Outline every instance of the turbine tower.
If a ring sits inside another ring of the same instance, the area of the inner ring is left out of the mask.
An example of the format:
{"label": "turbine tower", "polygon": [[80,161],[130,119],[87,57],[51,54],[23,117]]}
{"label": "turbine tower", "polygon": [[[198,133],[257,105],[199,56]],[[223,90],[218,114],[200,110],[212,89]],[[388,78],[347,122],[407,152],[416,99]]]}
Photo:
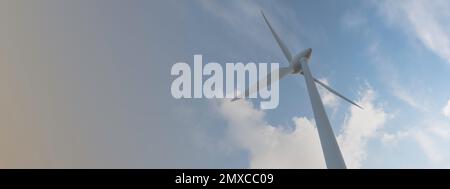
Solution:
{"label": "turbine tower", "polygon": [[[289,67],[283,67],[273,72],[279,72],[279,80],[290,74],[302,74],[305,78],[307,88],[310,99],[317,128],[327,168],[332,169],[346,169],[346,165],[331,126],[321,99],[315,84],[317,83],[332,93],[352,104],[362,109],[362,107],[340,94],[336,91],[317,79],[313,77],[308,65],[312,52],[311,48],[302,51],[293,57],[288,49],[272,27],[263,12],[261,11],[264,20],[278,44],[289,63]],[[271,81],[271,74],[270,74],[253,86],[245,90],[245,91],[242,95],[231,100],[234,101],[246,97],[255,92],[262,87],[266,87],[276,81]],[[260,86],[259,83],[263,83]]]}

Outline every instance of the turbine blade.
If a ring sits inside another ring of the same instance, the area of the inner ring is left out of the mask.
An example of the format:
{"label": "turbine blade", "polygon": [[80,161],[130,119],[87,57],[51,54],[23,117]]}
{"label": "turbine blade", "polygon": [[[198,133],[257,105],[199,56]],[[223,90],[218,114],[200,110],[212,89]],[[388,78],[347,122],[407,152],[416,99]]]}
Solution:
{"label": "turbine blade", "polygon": [[285,56],[289,63],[290,64],[292,57],[292,56],[289,50],[285,45],[281,39],[277,34],[270,24],[263,12],[261,9],[261,13],[272,34],[276,40],[278,44]]}
{"label": "turbine blade", "polygon": [[[289,67],[283,67],[270,73],[264,78],[260,80],[255,84],[254,84],[250,87],[246,89],[244,93],[232,99],[231,101],[234,101],[239,100],[239,99],[248,97],[249,95],[254,93],[258,91],[271,85],[272,83],[282,79],[284,77],[289,74],[293,72],[293,69]],[[279,77],[272,81],[271,78],[272,73],[276,72],[277,71],[279,72]],[[258,87],[259,82],[260,83],[264,84],[260,87]]]}
{"label": "turbine blade", "polygon": [[314,81],[319,84],[326,89],[332,93],[336,95],[350,103],[360,108],[361,109],[363,109],[363,107],[362,107],[356,103],[352,101],[340,94],[336,91],[319,80],[315,78],[314,77]]}

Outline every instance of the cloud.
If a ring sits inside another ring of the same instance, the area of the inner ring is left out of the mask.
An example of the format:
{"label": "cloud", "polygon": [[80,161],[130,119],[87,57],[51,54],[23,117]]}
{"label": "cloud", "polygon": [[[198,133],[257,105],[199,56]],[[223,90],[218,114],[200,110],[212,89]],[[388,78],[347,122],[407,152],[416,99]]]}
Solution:
{"label": "cloud", "polygon": [[[424,112],[429,110],[429,106],[428,102],[422,100],[422,102],[416,99],[424,99],[418,97],[418,94],[413,94],[409,92],[411,88],[415,88],[417,86],[413,84],[413,87],[409,87],[403,82],[398,78],[399,73],[387,55],[381,50],[384,48],[380,48],[380,37],[375,33],[370,31],[370,27],[367,23],[367,19],[365,15],[360,10],[356,9],[357,10],[352,10],[343,15],[341,19],[341,26],[346,30],[353,31],[357,31],[365,36],[365,39],[369,41],[366,51],[371,61],[376,68],[378,74],[382,81],[386,84],[389,89],[390,93],[395,97],[410,106],[418,110],[424,111]],[[418,82],[409,82],[415,84]],[[377,3],[381,2],[375,1]],[[385,5],[383,4],[378,6]]]}
{"label": "cloud", "polygon": [[[197,2],[203,10],[211,14],[212,17],[220,18],[224,25],[229,26],[230,32],[234,32],[234,34],[241,35],[249,39],[258,46],[278,57],[284,62],[285,59],[275,42],[262,18],[261,11],[265,9],[264,7],[270,7],[270,11],[266,11],[264,12],[274,29],[281,37],[293,54],[295,54],[297,49],[302,49],[302,44],[304,44],[299,37],[307,33],[303,32],[305,28],[299,26],[299,20],[296,18],[295,13],[290,7],[278,2],[248,1],[233,0],[229,1],[198,0]],[[301,30],[293,30],[297,32],[292,32],[291,28],[301,28]],[[289,23],[289,25],[282,25],[282,23]]]}
{"label": "cloud", "polygon": [[409,136],[409,132],[401,131],[397,131],[399,132],[393,133],[384,132],[380,134],[381,138],[381,142],[385,145],[390,146],[394,144],[397,144],[400,140],[404,139],[404,138]]}
{"label": "cloud", "polygon": [[397,80],[393,80],[389,85],[390,85],[393,95],[410,106],[418,110],[424,111],[428,111],[428,105],[426,105],[422,100],[422,102],[417,99],[419,98],[416,97],[410,92],[399,84]]}
{"label": "cloud", "polygon": [[398,1],[392,1],[387,0],[383,1],[374,1],[381,13],[389,23],[400,26],[400,28],[404,28],[406,32],[417,38],[427,48],[450,63],[450,35],[449,37],[450,29],[450,12],[448,11],[450,8],[450,2],[443,0],[436,0],[430,1],[420,0]]}
{"label": "cloud", "polygon": [[389,116],[385,111],[383,107],[375,105],[375,95],[372,88],[368,87],[369,88],[363,91],[362,98],[358,103],[364,107],[364,111],[351,105],[349,112],[350,111],[345,120],[342,128],[342,132],[338,138],[339,143],[348,168],[360,168],[367,156],[368,150],[367,142],[372,139],[378,136],[378,132],[383,126]]}
{"label": "cloud", "polygon": [[424,120],[424,122],[419,124],[415,127],[410,130],[410,136],[416,141],[423,152],[431,163],[438,165],[441,167],[446,166],[450,166],[449,162],[450,154],[448,150],[448,146],[450,145],[450,126],[447,122],[440,120],[436,118],[430,119],[429,118]]}
{"label": "cloud", "polygon": [[[217,108],[219,112],[228,123],[230,137],[237,147],[241,148],[249,152],[249,160],[251,168],[325,168],[325,164],[315,123],[310,118],[302,117],[293,117],[294,129],[290,130],[284,129],[290,127],[269,124],[265,119],[265,113],[261,110],[255,109],[250,102],[242,100],[232,103],[225,101],[218,103]],[[343,125],[341,134],[337,137],[346,162],[348,168],[360,168],[368,153],[368,149],[367,142],[376,137],[379,130],[385,122],[388,116],[384,111],[382,106],[376,106],[374,92],[372,88],[369,87],[361,92],[361,99],[358,103],[365,107],[363,111],[355,107],[350,107]]]}
{"label": "cloud", "polygon": [[[202,0],[198,0],[197,3],[207,12],[211,14],[211,16],[218,18],[224,23],[224,25],[230,27],[230,32],[234,32],[236,34],[245,36],[245,38],[251,39],[255,43],[259,45],[257,46],[264,47],[273,46],[273,41],[270,45],[267,40],[260,40],[269,37],[270,33],[267,33],[267,29],[262,27],[262,25],[258,25],[258,23],[261,23],[262,19],[260,11],[262,9],[260,4],[254,1],[220,1]],[[248,27],[251,25],[253,27]]]}
{"label": "cloud", "polygon": [[[383,144],[388,145],[396,144],[402,142],[406,141],[411,140],[416,143],[419,148],[424,156],[428,159],[429,163],[432,163],[428,167],[433,165],[441,168],[444,167],[450,166],[448,163],[448,158],[450,158],[450,154],[447,149],[450,144],[450,125],[446,122],[438,119],[438,118],[424,117],[422,122],[418,122],[417,124],[410,127],[404,130],[397,131],[396,133],[388,133],[386,132],[382,134],[382,140]],[[411,146],[414,145],[408,142],[406,145]]]}
{"label": "cloud", "polygon": [[[323,87],[319,85],[316,86],[320,86],[318,88],[318,90],[321,96],[322,100],[322,101],[324,105],[334,109],[338,107],[339,103],[337,96],[327,90]],[[319,80],[325,84],[329,86],[330,86],[328,79],[324,78],[320,78]]]}
{"label": "cloud", "polygon": [[264,120],[264,112],[254,108],[250,102],[242,100],[234,103],[226,101],[219,103],[218,110],[229,123],[229,132],[231,139],[235,142],[237,146],[248,151],[249,153],[250,168],[325,168],[324,161],[316,128],[311,120],[303,117],[295,117],[291,120],[294,122],[294,131],[285,130],[281,127],[271,125]]}
{"label": "cloud", "polygon": [[418,143],[425,154],[430,160],[434,162],[438,162],[442,160],[443,158],[442,154],[438,151],[441,151],[437,148],[435,143],[431,137],[425,133],[421,132],[415,132],[413,136],[414,136],[414,138]]}
{"label": "cloud", "polygon": [[351,32],[355,31],[367,36],[371,31],[368,26],[368,22],[367,18],[363,12],[361,10],[355,9],[356,10],[351,10],[347,12],[341,17],[340,22],[341,28],[345,31]]}
{"label": "cloud", "polygon": [[[367,52],[370,57],[371,62],[375,65],[379,76],[381,80],[385,83],[388,88],[390,93],[395,97],[413,108],[420,111],[424,112],[428,112],[430,109],[430,105],[429,101],[425,98],[427,94],[422,94],[424,93],[413,89],[417,88],[417,78],[413,78],[413,81],[406,83],[401,81],[398,75],[400,75],[397,69],[386,54],[381,51],[379,41],[373,40],[367,48]],[[415,90],[415,93],[410,92]]]}
{"label": "cloud", "polygon": [[[421,84],[420,80],[413,78],[409,79],[409,82],[402,82],[398,75],[401,75],[390,59],[388,55],[382,52],[379,46],[380,42],[374,39],[368,49],[368,53],[378,72],[381,79],[386,85],[392,95],[416,110],[417,116],[409,117],[409,120],[403,120],[401,121],[412,122],[412,125],[408,124],[404,124],[407,128],[402,128],[396,125],[397,130],[391,133],[383,132],[380,135],[381,142],[385,145],[391,147],[396,144],[406,145],[408,147],[414,146],[414,143],[404,141],[414,141],[421,152],[428,160],[431,165],[427,165],[427,167],[432,165],[445,166],[446,158],[450,157],[450,154],[446,153],[446,149],[450,143],[448,136],[450,136],[450,127],[435,113],[441,111],[435,109],[429,98],[430,94],[423,90],[416,90],[418,83]],[[444,115],[446,106],[441,110]],[[410,165],[414,167],[418,165]]]}
{"label": "cloud", "polygon": [[449,118],[450,118],[450,99],[449,99],[446,105],[443,109],[442,111],[443,115]]}

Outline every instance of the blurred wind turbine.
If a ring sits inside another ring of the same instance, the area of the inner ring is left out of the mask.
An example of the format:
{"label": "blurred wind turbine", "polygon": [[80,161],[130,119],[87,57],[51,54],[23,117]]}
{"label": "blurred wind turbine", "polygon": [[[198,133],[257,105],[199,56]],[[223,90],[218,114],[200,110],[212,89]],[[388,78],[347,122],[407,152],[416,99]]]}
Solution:
{"label": "blurred wind turbine", "polygon": [[[289,67],[283,67],[278,70],[279,74],[279,80],[290,74],[302,74],[305,78],[306,83],[314,115],[325,160],[327,168],[332,169],[346,169],[346,166],[328,118],[314,81],[332,93],[340,97],[346,101],[362,109],[364,109],[359,105],[340,94],[336,91],[322,82],[312,76],[311,72],[308,65],[312,52],[311,47],[297,54],[293,57],[288,49],[272,27],[262,11],[260,11],[271,32],[278,44],[289,63]],[[242,95],[231,100],[234,101],[246,97],[262,88],[268,86],[273,82],[270,78],[271,74],[268,74],[266,78],[259,81],[253,86],[246,89]],[[258,87],[258,83],[262,83],[262,85]]]}

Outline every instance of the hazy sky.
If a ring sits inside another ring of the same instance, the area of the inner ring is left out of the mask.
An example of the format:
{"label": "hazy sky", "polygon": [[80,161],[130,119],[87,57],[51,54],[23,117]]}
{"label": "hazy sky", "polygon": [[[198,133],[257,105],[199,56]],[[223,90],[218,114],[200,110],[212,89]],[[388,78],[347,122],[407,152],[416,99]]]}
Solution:
{"label": "hazy sky", "polygon": [[283,55],[264,23],[259,11],[263,10],[293,54],[307,48],[314,49],[310,66],[314,75],[345,95],[361,104],[366,109],[360,110],[324,91],[320,91],[348,167],[353,168],[450,168],[450,62],[450,3],[444,0],[368,1],[347,0],[295,1],[236,1],[182,0],[156,1],[134,0],[0,0],[0,136],[0,168],[287,168],[324,168],[324,162],[303,77],[289,76],[280,83],[280,104],[277,109],[261,111],[257,100],[230,103],[222,100],[190,99],[177,100],[171,97],[170,86],[174,78],[170,73],[171,66],[179,61],[193,65],[193,54],[202,54],[204,62],[276,62],[286,65]]}

